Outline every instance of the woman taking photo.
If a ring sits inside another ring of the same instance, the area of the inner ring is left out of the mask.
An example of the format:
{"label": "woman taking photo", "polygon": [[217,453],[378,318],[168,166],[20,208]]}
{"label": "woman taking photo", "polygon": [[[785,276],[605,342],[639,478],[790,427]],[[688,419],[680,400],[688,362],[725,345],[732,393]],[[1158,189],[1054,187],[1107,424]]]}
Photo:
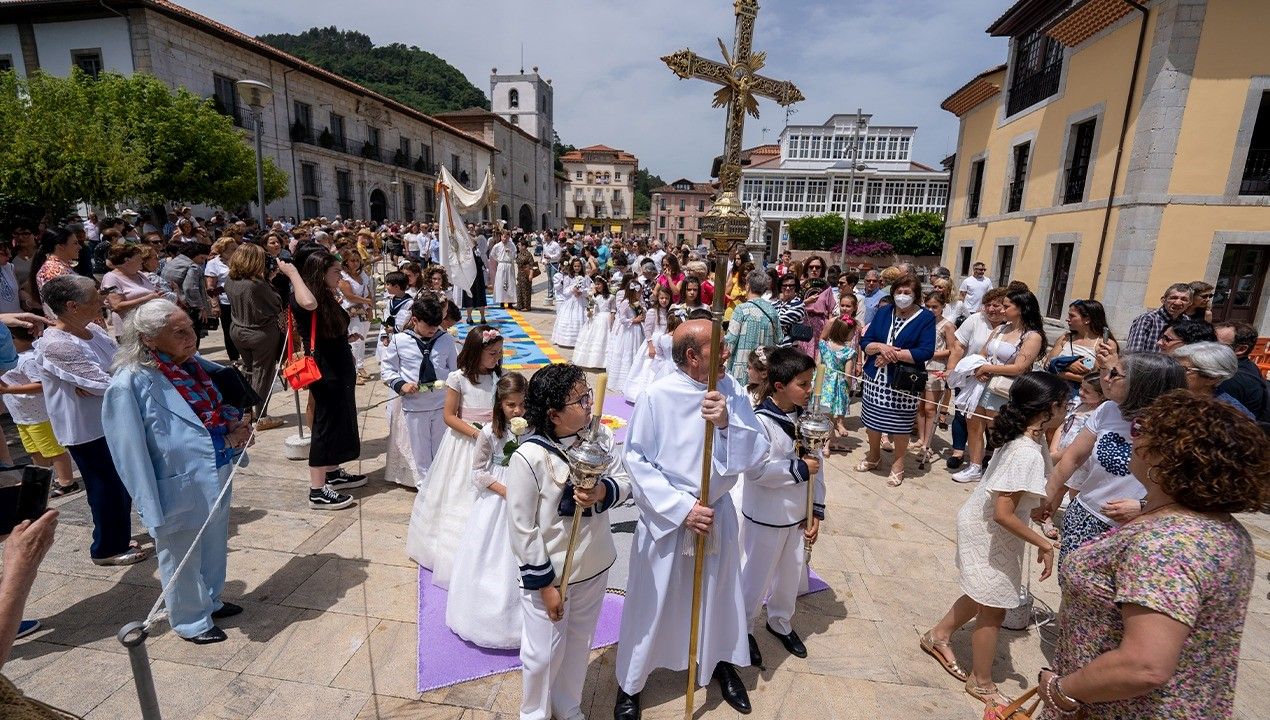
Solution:
{"label": "woman taking photo", "polygon": [[144,262],[142,246],[120,243],[110,247],[108,258],[113,269],[106,273],[101,282],[101,290],[111,311],[113,331],[116,338],[122,337],[124,320],[133,309],[153,299],[164,297],[165,293],[144,272]]}
{"label": "woman taking photo", "polygon": [[314,405],[312,437],[308,460],[310,485],[309,507],[323,509],[341,509],[353,503],[354,499],[338,490],[365,486],[366,476],[346,473],[339,465],[358,459],[360,452],[360,439],[356,416],[355,382],[356,371],[348,340],[349,319],[337,298],[338,285],[342,276],[339,258],[324,250],[316,250],[305,259],[300,282],[293,283],[294,293],[290,308],[294,318],[294,330],[311,351],[322,377],[308,387]]}
{"label": "woman taking photo", "polygon": [[1095,300],[1075,300],[1070,304],[1067,316],[1068,330],[1051,349],[1045,359],[1046,369],[1067,381],[1073,389],[1076,393],[1085,374],[1096,369],[1096,348],[1106,331],[1108,342],[1115,342],[1108,328],[1103,304]]}
{"label": "woman taking photo", "polygon": [[[985,385],[978,407],[967,419],[967,452],[970,464],[951,476],[954,481],[962,483],[978,480],[983,474],[983,460],[985,453],[985,434],[991,419],[1008,399],[1009,383],[1032,369],[1033,364],[1046,348],[1045,330],[1036,298],[1029,290],[1018,290],[1007,293],[1001,304],[1006,323],[995,330],[983,347],[982,354],[988,361],[974,370],[975,379]],[[994,378],[1003,378],[994,384]]]}
{"label": "woman taking photo", "polygon": [[924,365],[934,354],[936,318],[918,302],[922,286],[915,276],[902,277],[890,286],[890,305],[880,307],[860,341],[860,346],[866,357],[864,369],[865,385],[863,393],[861,417],[867,431],[869,447],[865,457],[856,464],[855,471],[863,473],[874,469],[880,464],[882,434],[888,435],[895,449],[887,483],[891,488],[901,485],[904,479],[904,461],[910,434],[916,418],[921,388],[913,385],[913,379],[924,372]]}
{"label": "woman taking photo", "polygon": [[[243,374],[247,375],[253,389],[262,400],[262,405],[255,409],[256,431],[265,431],[283,425],[283,419],[267,416],[267,404],[282,351],[285,328],[284,305],[266,276],[265,251],[253,244],[245,244],[236,251],[230,263],[228,279],[225,286],[236,320],[232,331],[235,344],[240,349]],[[290,263],[279,262],[277,272],[290,280],[292,285],[301,283],[298,272]]]}
{"label": "woman taking photo", "polygon": [[1247,530],[1231,513],[1270,512],[1270,454],[1263,431],[1224,402],[1183,391],[1171,391],[1138,412],[1130,426],[1134,445],[1127,469],[1146,489],[1139,516],[1121,528],[1067,555],[1059,573],[1063,596],[1053,670],[1040,673],[1040,698],[1046,702],[1045,718],[1168,720],[1175,718],[1232,718],[1241,638],[1255,575],[1254,545]]}
{"label": "woman taking photo", "polygon": [[[228,638],[213,620],[240,614],[242,607],[220,600],[226,574],[230,498],[215,505],[222,486],[229,481],[233,462],[250,437],[251,427],[239,409],[226,404],[209,373],[221,367],[197,357],[196,337],[191,320],[176,304],[159,298],[142,305],[129,314],[114,365],[115,374],[104,396],[103,417],[110,453],[155,544],[170,626],[179,637],[195,644],[218,643]],[[197,539],[200,549],[184,560]],[[176,570],[183,561],[187,563],[177,577]],[[183,422],[170,421],[174,414]]]}
{"label": "woman taking photo", "polygon": [[70,453],[82,475],[94,525],[90,556],[94,564],[106,566],[130,565],[146,559],[149,554],[131,542],[131,499],[116,470],[106,438],[102,415],[103,397],[111,381],[110,369],[117,350],[116,342],[99,324],[103,302],[93,279],[71,274],[51,279],[45,284],[42,299],[58,319],[35,343],[36,357],[41,367],[44,398],[55,437]]}
{"label": "woman taking photo", "polygon": [[341,306],[350,317],[348,340],[355,364],[357,385],[363,385],[368,376],[363,369],[366,353],[366,340],[369,333],[371,317],[375,309],[375,291],[373,278],[366,271],[362,257],[356,251],[345,254],[342,263],[343,267],[339,284],[339,290],[341,297]]}

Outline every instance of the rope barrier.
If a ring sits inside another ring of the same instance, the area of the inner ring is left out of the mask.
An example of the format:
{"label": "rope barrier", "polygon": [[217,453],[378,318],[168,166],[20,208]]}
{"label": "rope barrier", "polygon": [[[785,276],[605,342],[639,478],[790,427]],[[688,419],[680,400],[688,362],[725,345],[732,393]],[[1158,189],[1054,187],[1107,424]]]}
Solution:
{"label": "rope barrier", "polygon": [[[921,403],[936,405],[937,408],[944,408],[942,402],[928,399],[910,392],[903,391],[860,374],[861,375],[849,375],[839,370],[826,367],[827,372],[845,376],[850,381],[884,387],[894,394],[904,396],[915,400]],[[991,416],[974,412],[966,413],[954,408],[949,408],[967,417],[975,417],[990,421],[994,419],[995,415]]]}

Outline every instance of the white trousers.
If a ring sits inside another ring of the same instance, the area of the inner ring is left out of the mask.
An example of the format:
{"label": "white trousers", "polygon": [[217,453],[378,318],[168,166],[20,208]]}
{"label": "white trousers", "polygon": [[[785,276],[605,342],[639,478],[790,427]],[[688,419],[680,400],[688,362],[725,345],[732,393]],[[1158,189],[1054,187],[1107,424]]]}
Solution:
{"label": "white trousers", "polygon": [[523,696],[520,714],[521,720],[568,720],[581,716],[580,703],[592,643],[606,588],[607,572],[589,580],[570,585],[563,618],[558,622],[549,621],[539,590],[522,590],[523,625],[520,658],[522,663]]}
{"label": "white trousers", "polygon": [[443,409],[413,412],[405,410],[404,415],[417,480],[416,485],[421,485],[444,435],[446,428]]}
{"label": "white trousers", "polygon": [[743,518],[740,534],[744,551],[741,578],[742,589],[748,621],[752,628],[761,608],[766,600],[768,624],[777,632],[788,634],[792,628],[790,621],[795,610],[796,601],[804,573],[803,529],[798,526],[778,528],[761,525]]}
{"label": "white trousers", "polygon": [[369,320],[359,319],[351,319],[349,326],[348,333],[350,336],[355,335],[361,335],[360,339],[354,341],[350,340],[350,347],[355,363],[355,367],[360,372],[363,368],[367,353],[366,350],[366,343],[369,332],[370,325]]}

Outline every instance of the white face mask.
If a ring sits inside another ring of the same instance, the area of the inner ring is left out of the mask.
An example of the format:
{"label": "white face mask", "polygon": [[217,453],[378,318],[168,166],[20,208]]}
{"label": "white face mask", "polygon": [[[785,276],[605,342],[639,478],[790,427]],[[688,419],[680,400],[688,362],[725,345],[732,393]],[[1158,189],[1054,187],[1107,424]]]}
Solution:
{"label": "white face mask", "polygon": [[914,303],[914,296],[907,294],[896,294],[893,299],[895,305],[901,309],[907,309]]}

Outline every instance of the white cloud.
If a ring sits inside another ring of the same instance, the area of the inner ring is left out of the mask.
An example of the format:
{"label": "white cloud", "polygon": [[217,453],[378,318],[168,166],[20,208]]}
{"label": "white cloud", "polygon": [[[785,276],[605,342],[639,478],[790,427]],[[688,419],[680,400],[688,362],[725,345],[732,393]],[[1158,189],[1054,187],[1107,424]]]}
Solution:
{"label": "white cloud", "polygon": [[[430,0],[420,3],[381,0],[354,4],[329,0],[185,0],[188,7],[247,33],[298,32],[317,25],[364,31],[377,44],[399,42],[429,50],[456,66],[478,87],[488,93],[488,73],[493,66],[505,72],[519,67],[522,42],[526,69],[536,65],[555,87],[556,127],[563,140],[578,146],[603,143],[635,153],[644,165],[667,180],[682,176],[703,180],[722,145],[723,111],[709,108],[713,87],[701,81],[679,81],[658,58],[686,46],[705,56],[718,59],[717,36],[730,45],[733,32],[732,2],[725,0],[645,0],[639,4],[614,0]],[[914,157],[932,164],[955,150],[957,119],[937,107],[942,99],[978,72],[1005,59],[1005,42],[987,37],[982,30],[1008,6],[1008,0],[766,0],[759,15],[754,48],[769,53],[765,75],[795,81],[806,96],[792,122],[820,123],[832,114],[862,107],[879,123],[919,125]],[[775,139],[784,123],[784,112],[771,101],[763,101],[761,119],[747,121],[746,144]]]}

